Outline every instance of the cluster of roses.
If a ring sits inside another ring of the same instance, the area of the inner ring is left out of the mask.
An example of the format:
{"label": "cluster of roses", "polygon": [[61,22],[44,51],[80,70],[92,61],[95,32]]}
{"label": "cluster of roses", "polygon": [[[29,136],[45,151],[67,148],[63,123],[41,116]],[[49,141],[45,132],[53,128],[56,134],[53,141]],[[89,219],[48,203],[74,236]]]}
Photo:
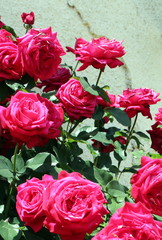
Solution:
{"label": "cluster of roses", "polygon": [[[44,226],[49,229],[50,232],[60,234],[62,240],[67,240],[74,239],[83,240],[87,232],[89,234],[98,227],[99,224],[103,222],[103,216],[110,213],[104,206],[104,203],[107,203],[99,185],[84,178],[77,172],[69,173],[65,171],[60,171],[57,181],[48,175],[44,175],[41,180],[33,178],[18,186],[17,190],[18,190],[16,206],[20,219],[28,226],[30,226],[34,231],[38,231]],[[162,181],[162,159],[152,159],[148,157],[141,157],[141,163],[142,167],[131,178],[132,188],[131,193],[136,203],[130,203],[126,202],[124,206],[116,211],[111,217],[107,226],[100,231],[97,235],[92,238],[93,240],[120,239],[141,240],[143,239],[162,240],[162,222],[153,219],[152,213],[161,216],[162,216],[161,200],[162,196],[162,192],[160,188]]]}

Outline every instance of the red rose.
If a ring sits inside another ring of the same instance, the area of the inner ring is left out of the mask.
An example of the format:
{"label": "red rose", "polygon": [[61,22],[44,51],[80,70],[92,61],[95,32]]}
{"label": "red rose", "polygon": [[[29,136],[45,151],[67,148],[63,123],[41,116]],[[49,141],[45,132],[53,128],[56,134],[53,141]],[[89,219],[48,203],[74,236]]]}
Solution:
{"label": "red rose", "polygon": [[152,128],[152,129],[147,131],[150,135],[152,144],[151,142],[151,148],[158,152],[158,153],[162,155],[162,127],[159,127],[160,123],[158,122],[157,122],[151,126]]}
{"label": "red rose", "polygon": [[[110,152],[114,151],[115,147],[115,145],[111,144],[105,145],[98,141],[93,139],[92,141],[95,143],[91,144],[100,152],[106,153],[110,153]],[[119,137],[115,137],[113,140],[113,142],[117,141],[123,145],[127,144],[126,143],[126,141],[125,137],[121,136],[117,136]]]}
{"label": "red rose", "polygon": [[122,46],[122,42],[119,42],[115,40],[110,40],[104,37],[101,37],[97,39],[93,39],[89,42],[81,38],[77,38],[75,45],[75,49],[73,49],[69,47],[67,47],[68,51],[70,51],[76,54],[76,60],[79,61],[84,64],[77,70],[80,71],[86,69],[87,67],[91,65],[95,68],[103,69],[107,64],[110,68],[112,68],[123,65],[123,64],[124,63],[117,59],[125,54],[124,47]]}
{"label": "red rose", "polygon": [[131,181],[132,185],[132,189],[131,191],[132,195],[136,202],[141,202],[154,214],[162,216],[162,190],[161,192],[162,184],[162,158],[160,159],[152,159],[148,157],[142,156],[141,161],[142,166],[137,172],[137,173],[133,175]]}
{"label": "red rose", "polygon": [[72,78],[66,83],[61,86],[58,91],[56,95],[56,96],[60,101],[63,105],[63,107],[68,115],[71,119],[72,120],[78,119],[82,117],[89,118],[91,118],[96,106],[96,96],[92,95],[88,92],[84,90],[80,82],[80,81],[77,80]]}
{"label": "red rose", "polygon": [[141,88],[137,89],[128,89],[124,90],[122,95],[119,95],[119,106],[125,108],[125,111],[131,119],[133,117],[138,113],[141,112],[143,116],[147,116],[147,117],[152,119],[152,117],[150,111],[150,105],[155,104],[159,101],[161,100],[158,98],[159,94],[152,90],[147,88]]}
{"label": "red rose", "polygon": [[160,124],[158,125],[162,125],[162,108],[159,108],[158,111],[159,112],[155,114],[156,116],[155,115],[155,120]]}
{"label": "red rose", "polygon": [[145,240],[161,240],[162,238],[162,223],[158,221],[155,221],[150,213],[150,211],[141,203],[140,202],[136,204],[132,203],[126,202],[124,206],[116,211],[116,213],[114,213],[110,219],[109,224],[99,232],[96,236],[91,239],[94,240]]}
{"label": "red rose", "polygon": [[45,214],[42,208],[43,200],[43,195],[45,190],[47,186],[50,182],[54,182],[54,180],[51,176],[47,175],[43,175],[42,180],[35,178],[28,180],[24,183],[19,185],[17,188],[16,207],[19,216],[21,220],[21,221],[25,222],[25,225],[29,226],[36,232],[40,230],[42,228],[44,219],[45,219]]}
{"label": "red rose", "polygon": [[29,12],[31,13],[22,13],[21,16],[23,23],[31,25],[33,25],[35,20],[35,16],[34,12]]}
{"label": "red rose", "polygon": [[[5,79],[12,80],[19,80],[23,74],[23,72],[21,58],[20,52],[17,45],[9,40],[5,42],[1,39],[0,48],[0,81],[7,80]],[[10,36],[10,34],[7,35]],[[4,38],[4,35],[3,36]]]}
{"label": "red rose", "polygon": [[11,99],[10,103],[8,107],[2,110],[1,119],[2,128],[8,130],[13,138],[20,144],[25,143],[29,149],[36,146],[44,146],[48,141],[50,139],[58,137],[60,134],[60,127],[63,121],[63,111],[61,107],[40,96],[39,94],[29,93],[18,91]]}
{"label": "red rose", "polygon": [[7,42],[12,42],[13,44],[12,36],[13,35],[4,29],[0,29],[0,43]]}
{"label": "red rose", "polygon": [[99,185],[95,183],[83,178],[80,173],[75,172],[71,173],[67,173],[66,171],[61,171],[57,180],[53,183],[49,184],[44,194],[43,208],[47,217],[44,222],[45,226],[51,231],[49,232],[60,234],[62,240],[68,240],[72,239],[83,240],[86,233],[91,233],[99,224],[103,222],[103,215],[108,214],[107,210],[103,204],[107,202],[103,194]]}
{"label": "red rose", "polygon": [[43,90],[43,92],[47,92],[55,90],[58,90],[62,84],[66,83],[70,78],[71,77],[71,73],[70,73],[69,69],[61,67],[58,67],[57,71],[51,78],[44,80],[40,83],[37,84],[37,87],[41,88],[44,87]]}
{"label": "red rose", "polygon": [[53,76],[57,70],[58,67],[61,62],[61,57],[59,57],[65,54],[65,53],[56,36],[58,34],[56,33],[52,33],[52,31],[50,27],[49,28],[43,29],[32,29],[28,31],[28,33],[21,37],[17,39],[20,50],[21,49],[24,68],[27,73],[36,80],[39,78],[40,80],[44,80],[49,78]]}

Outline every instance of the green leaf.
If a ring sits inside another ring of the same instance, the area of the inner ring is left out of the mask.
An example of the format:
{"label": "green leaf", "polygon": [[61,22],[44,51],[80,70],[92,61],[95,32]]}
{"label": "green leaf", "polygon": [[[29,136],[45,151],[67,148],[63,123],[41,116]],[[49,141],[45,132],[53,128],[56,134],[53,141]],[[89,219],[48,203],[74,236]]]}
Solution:
{"label": "green leaf", "polygon": [[114,180],[112,180],[107,186],[108,193],[112,196],[115,197],[121,197],[122,195],[124,198],[128,189],[124,186],[119,183],[118,181]]}
{"label": "green leaf", "polygon": [[16,38],[18,37],[15,32],[13,28],[9,26],[5,25],[3,26],[2,27],[2,28],[9,32]]}
{"label": "green leaf", "polygon": [[43,153],[39,153],[34,157],[30,159],[26,162],[26,167],[31,169],[34,170],[39,170],[37,169],[43,166],[45,167],[45,162],[49,168],[49,162],[51,163],[52,158],[56,158],[51,154],[46,152],[41,152]]}
{"label": "green leaf", "polygon": [[93,135],[93,139],[94,139],[102,143],[108,144],[112,144],[113,143],[112,140],[108,140],[106,136],[107,136],[106,133],[107,132],[98,132],[94,137]]}
{"label": "green leaf", "polygon": [[[25,164],[23,159],[21,155],[17,154],[16,157],[16,171],[18,175],[19,175],[23,174],[26,170]],[[14,158],[14,157],[13,155],[11,159],[11,160],[13,164]]]}
{"label": "green leaf", "polygon": [[109,206],[108,204],[109,208],[109,209],[111,213],[111,214],[115,213],[117,209],[121,208],[124,204],[124,199],[118,202],[116,199],[117,198],[113,198],[110,200],[108,200]]}
{"label": "green leaf", "polygon": [[139,136],[144,138],[149,139],[149,136],[144,133],[140,131],[136,131],[138,132],[135,132],[135,134],[139,135]]}
{"label": "green leaf", "polygon": [[106,186],[113,178],[113,177],[107,170],[101,169],[94,167],[94,175],[98,183],[102,186]]}
{"label": "green leaf", "polygon": [[8,87],[15,91],[20,90],[23,88],[23,84],[22,86],[21,82],[18,82],[7,80],[5,81]]}
{"label": "green leaf", "polygon": [[93,95],[98,96],[99,95],[97,91],[92,88],[87,81],[85,77],[81,77],[80,80],[81,83],[85,91],[86,91]]}
{"label": "green leaf", "polygon": [[104,112],[103,108],[101,106],[97,105],[95,109],[95,111],[92,116],[93,119],[97,120],[101,120],[103,118]]}
{"label": "green leaf", "polygon": [[129,126],[131,125],[131,121],[127,114],[125,112],[118,108],[111,108],[107,110],[109,111],[107,112],[110,112],[115,118],[119,123],[125,126]]}
{"label": "green leaf", "polygon": [[19,235],[19,225],[15,224],[14,225],[9,223],[2,220],[1,222],[0,220],[0,233],[1,237],[5,240],[14,240],[12,239],[16,240],[20,239],[21,235],[20,233]]}
{"label": "green leaf", "polygon": [[93,89],[95,89],[98,93],[99,96],[105,101],[110,102],[109,96],[107,94],[103,88],[101,88],[98,86],[93,85],[93,87],[92,85]]}
{"label": "green leaf", "polygon": [[5,158],[4,156],[0,156],[0,176],[7,178],[9,181],[13,176],[12,169],[12,167],[13,169],[12,164],[9,159]]}

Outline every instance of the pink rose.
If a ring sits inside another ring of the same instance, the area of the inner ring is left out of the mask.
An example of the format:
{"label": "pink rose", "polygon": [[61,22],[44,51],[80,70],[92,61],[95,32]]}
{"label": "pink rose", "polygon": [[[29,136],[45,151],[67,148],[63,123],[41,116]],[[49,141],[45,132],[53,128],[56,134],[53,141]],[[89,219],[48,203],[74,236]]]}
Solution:
{"label": "pink rose", "polygon": [[71,77],[71,73],[70,73],[69,69],[61,67],[58,67],[57,71],[51,78],[44,80],[37,84],[37,87],[41,88],[44,87],[43,90],[43,92],[47,92],[55,90],[58,90],[62,84],[66,83],[70,78]]}
{"label": "pink rose", "polygon": [[[10,43],[10,38],[7,40],[9,41],[3,42],[2,38],[0,41],[1,41],[0,46],[0,81],[2,81],[6,79],[11,80],[19,80],[23,74],[23,72],[21,58],[20,52],[17,45],[15,43],[11,42]],[[7,35],[10,36],[10,34]],[[4,34],[3,37],[4,39]],[[7,37],[6,35],[5,37]]]}
{"label": "pink rose", "polygon": [[161,240],[162,238],[162,222],[156,221],[155,221],[150,213],[150,211],[141,203],[140,202],[136,204],[132,203],[126,202],[124,206],[116,211],[116,213],[114,213],[110,219],[109,224],[99,232],[96,236],[91,239],[94,240],[145,240]]}
{"label": "pink rose", "polygon": [[39,94],[29,93],[18,91],[11,99],[10,103],[8,107],[3,109],[1,119],[2,128],[8,130],[13,138],[20,144],[25,143],[29,149],[36,146],[43,146],[47,143],[49,139],[52,139],[60,136],[60,127],[63,121],[63,111],[61,107],[40,96]]}
{"label": "pink rose", "polygon": [[47,186],[50,182],[54,182],[54,180],[51,176],[47,175],[43,175],[42,180],[33,177],[32,179],[28,180],[27,179],[25,183],[19,185],[17,188],[16,207],[16,209],[21,220],[21,221],[25,222],[25,226],[30,226],[35,232],[39,231],[42,228],[44,219],[45,219],[45,214],[42,207],[43,201],[43,195],[45,190]]}
{"label": "pink rose", "polygon": [[4,29],[0,29],[0,43],[7,42],[12,42],[13,44],[12,36],[13,35]]}
{"label": "pink rose", "polygon": [[150,89],[146,88],[141,88],[137,89],[128,89],[124,90],[122,95],[119,95],[119,106],[125,108],[125,111],[131,119],[133,117],[138,113],[141,112],[143,116],[147,116],[147,117],[152,119],[152,117],[150,111],[150,105],[155,104],[160,100],[158,97],[160,93],[156,93],[156,92]]}
{"label": "pink rose", "polygon": [[56,36],[57,34],[56,32],[52,34],[52,30],[50,26],[49,28],[43,29],[32,29],[28,31],[28,33],[21,37],[16,39],[18,43],[20,50],[21,48],[24,69],[28,74],[36,80],[39,78],[40,80],[44,80],[50,78],[54,75],[57,70],[58,67],[61,62],[61,57],[59,57],[65,54],[65,53]]}
{"label": "pink rose", "polygon": [[158,159],[152,159],[148,157],[142,156],[141,161],[142,167],[138,170],[136,174],[133,175],[131,181],[132,185],[132,189],[131,191],[132,195],[136,202],[142,202],[152,213],[157,215],[162,216],[162,190],[161,192],[162,184],[162,158]]}
{"label": "pink rose", "polygon": [[158,111],[159,112],[155,114],[156,116],[155,115],[155,120],[160,124],[158,125],[162,125],[162,108],[159,108]]}
{"label": "pink rose", "polygon": [[68,115],[72,121],[76,119],[78,119],[82,117],[89,118],[91,118],[94,112],[96,105],[96,96],[92,95],[88,92],[84,90],[80,82],[80,81],[77,80],[73,78],[66,83],[61,86],[58,91],[56,95],[56,96],[60,101],[63,105],[63,107]]}
{"label": "pink rose", "polygon": [[23,23],[31,25],[33,25],[35,20],[35,16],[34,12],[29,12],[31,13],[22,13],[21,16]]}
{"label": "pink rose", "polygon": [[53,184],[49,184],[44,194],[43,208],[47,217],[44,222],[44,225],[48,228],[50,232],[60,234],[62,240],[68,240],[72,239],[83,240],[86,233],[91,233],[99,224],[103,222],[103,215],[108,214],[108,210],[102,205],[107,202],[103,194],[99,185],[95,183],[83,178],[81,174],[76,172],[68,173],[64,170],[59,173],[58,181],[57,179]]}
{"label": "pink rose", "polygon": [[122,46],[122,42],[119,42],[113,39],[113,40],[108,39],[104,37],[101,37],[97,39],[93,39],[89,42],[81,38],[77,38],[75,45],[75,49],[73,49],[69,47],[67,47],[68,51],[69,51],[73,52],[76,56],[76,60],[84,64],[77,70],[80,71],[86,69],[87,67],[91,65],[95,68],[103,69],[107,65],[111,68],[115,68],[115,67],[123,65],[123,64],[124,63],[117,59],[125,54],[124,47]]}

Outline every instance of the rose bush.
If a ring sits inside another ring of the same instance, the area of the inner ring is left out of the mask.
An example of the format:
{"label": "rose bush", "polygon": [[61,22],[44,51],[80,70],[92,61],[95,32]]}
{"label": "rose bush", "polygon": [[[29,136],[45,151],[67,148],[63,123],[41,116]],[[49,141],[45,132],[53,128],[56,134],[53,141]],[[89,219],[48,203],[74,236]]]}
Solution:
{"label": "rose bush", "polygon": [[162,181],[162,158],[156,159],[152,159],[149,157],[143,156],[141,159],[141,163],[142,167],[138,170],[138,172],[133,175],[131,181],[132,185],[132,189],[131,191],[132,195],[136,202],[141,202],[154,214],[158,214],[156,215],[162,216],[162,205],[161,201],[162,197],[161,187]]}
{"label": "rose bush", "polygon": [[63,240],[76,239],[80,240],[83,239],[86,233],[91,233],[99,224],[103,222],[103,216],[109,213],[103,204],[107,202],[101,190],[100,186],[82,177],[81,174],[75,172],[71,173],[67,173],[66,171],[61,171],[58,176],[58,180],[48,185],[48,186],[44,194],[43,208],[46,214],[46,218],[44,224],[51,232],[60,234],[60,235]]}
{"label": "rose bush", "polygon": [[[0,89],[0,190],[0,239],[5,240],[74,240],[97,240],[101,239],[122,240],[135,239],[162,240],[161,203],[161,166],[162,158],[161,153],[162,133],[162,112],[161,107],[155,117],[155,122],[152,126],[152,130],[139,131],[137,126],[139,112],[152,120],[151,105],[156,104],[160,101],[159,94],[152,89],[147,88],[125,89],[122,94],[114,95],[108,85],[102,87],[101,80],[103,71],[109,71],[115,67],[124,65],[120,59],[125,53],[124,47],[121,42],[103,37],[96,38],[88,42],[82,38],[77,38],[74,49],[68,46],[66,51],[71,51],[76,57],[77,63],[69,65],[61,62],[65,52],[57,37],[57,33],[53,33],[51,27],[41,29],[33,27],[35,13],[24,13],[20,16],[26,33],[18,37],[13,28],[0,22]],[[98,76],[91,75],[91,81],[81,72],[76,71],[78,64],[81,64],[80,71],[92,66],[98,70]],[[146,151],[143,143],[153,148],[155,150]],[[130,178],[132,185],[131,190]]]}

